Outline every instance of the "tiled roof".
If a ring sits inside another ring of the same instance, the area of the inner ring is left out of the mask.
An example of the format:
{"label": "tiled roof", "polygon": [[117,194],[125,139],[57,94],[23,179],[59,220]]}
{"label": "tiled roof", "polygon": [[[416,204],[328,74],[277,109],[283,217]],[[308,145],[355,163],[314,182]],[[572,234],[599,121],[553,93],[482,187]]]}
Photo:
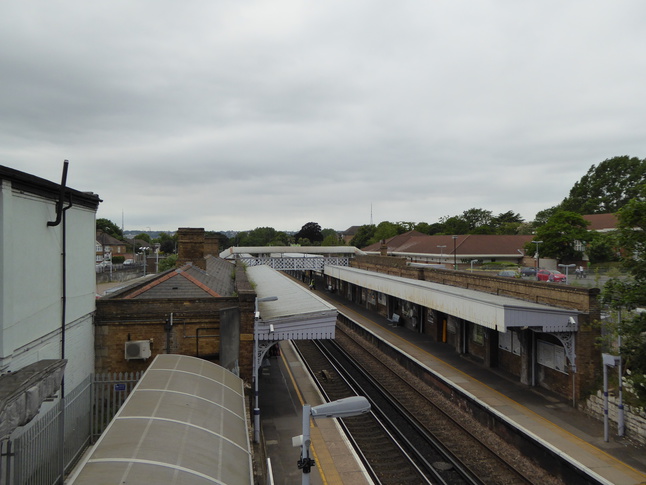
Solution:
{"label": "tiled roof", "polygon": [[612,230],[616,229],[618,221],[616,215],[612,213],[606,214],[598,214],[584,215],[583,218],[591,224],[586,229],[597,231]]}
{"label": "tiled roof", "polygon": [[[477,254],[485,255],[494,254],[518,254],[525,244],[533,239],[533,235],[458,235],[455,242],[456,254],[472,255]],[[439,254],[452,255],[454,250],[454,241],[452,235],[425,235],[416,231],[412,231],[395,237],[386,241],[389,253],[396,253],[400,252],[424,254]],[[382,243],[377,243],[364,248],[365,252],[378,251]]]}

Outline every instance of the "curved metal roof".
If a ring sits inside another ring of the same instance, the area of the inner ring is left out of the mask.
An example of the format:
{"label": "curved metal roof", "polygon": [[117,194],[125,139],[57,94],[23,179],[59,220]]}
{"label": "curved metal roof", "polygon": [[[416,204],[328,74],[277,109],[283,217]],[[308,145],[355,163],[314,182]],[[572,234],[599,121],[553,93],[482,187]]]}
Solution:
{"label": "curved metal roof", "polygon": [[246,421],[243,381],[225,369],[202,359],[182,355],[162,354],[157,356],[123,406],[69,481],[70,485],[109,483],[147,484],[156,483],[193,485],[224,484],[233,485],[254,483],[250,444]]}

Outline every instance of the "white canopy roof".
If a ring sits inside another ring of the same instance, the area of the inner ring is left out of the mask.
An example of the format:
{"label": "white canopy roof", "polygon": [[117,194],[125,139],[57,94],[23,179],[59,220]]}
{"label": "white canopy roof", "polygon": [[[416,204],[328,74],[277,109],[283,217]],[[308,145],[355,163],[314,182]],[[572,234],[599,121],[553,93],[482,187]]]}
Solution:
{"label": "white canopy roof", "polygon": [[570,310],[477,291],[473,290],[367,271],[353,268],[334,266],[325,266],[325,274],[335,278],[443,312],[500,332],[505,332],[512,327],[528,327],[547,332],[570,332],[578,329],[578,311]]}
{"label": "white canopy roof", "polygon": [[[260,340],[311,339],[334,338],[334,331],[338,312],[336,308],[317,296],[311,291],[279,272],[265,265],[247,267],[247,275],[254,284],[259,301],[258,306],[260,317],[257,327],[257,336]],[[277,297],[275,301],[260,301],[262,298]]]}

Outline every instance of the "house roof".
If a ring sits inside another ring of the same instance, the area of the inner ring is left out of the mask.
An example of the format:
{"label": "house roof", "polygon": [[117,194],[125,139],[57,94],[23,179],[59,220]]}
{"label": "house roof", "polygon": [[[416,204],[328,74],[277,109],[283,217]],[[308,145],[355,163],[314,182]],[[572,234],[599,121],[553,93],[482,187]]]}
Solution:
{"label": "house roof", "polygon": [[116,246],[120,245],[124,246],[127,244],[123,241],[121,241],[108,234],[103,231],[96,231],[96,241],[100,243],[103,246]]}
{"label": "house roof", "polygon": [[358,231],[361,226],[356,226],[356,225],[350,227],[341,233],[344,235],[356,235]]}
{"label": "house roof", "polygon": [[606,214],[599,214],[583,215],[583,218],[591,224],[586,229],[601,232],[615,230],[617,226],[618,222],[617,216],[611,212]]}
{"label": "house roof", "polygon": [[155,276],[144,285],[116,295],[126,299],[169,299],[176,298],[183,299],[233,296],[235,290],[232,275],[233,265],[219,258],[207,256],[207,272],[189,263],[181,268],[173,269]]}
{"label": "house roof", "polygon": [[[390,254],[401,253],[439,255],[453,255],[455,246],[455,253],[460,256],[487,255],[509,255],[520,256],[519,252],[525,244],[533,239],[533,235],[457,235],[455,242],[452,235],[425,235],[416,231],[411,231],[386,240],[386,245]],[[362,249],[367,252],[378,252],[382,243],[376,243]]]}

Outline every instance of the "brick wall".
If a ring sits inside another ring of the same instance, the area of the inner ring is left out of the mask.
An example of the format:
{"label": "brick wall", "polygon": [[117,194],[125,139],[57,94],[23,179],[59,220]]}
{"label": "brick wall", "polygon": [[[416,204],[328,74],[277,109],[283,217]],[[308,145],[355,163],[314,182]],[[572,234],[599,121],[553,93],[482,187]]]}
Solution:
{"label": "brick wall", "polygon": [[[95,320],[95,372],[127,372],[145,370],[154,357],[160,353],[172,353],[196,356],[212,356],[219,353],[220,331],[219,310],[237,305],[237,298],[181,300],[158,300],[150,299],[142,300],[106,299],[98,299]],[[125,342],[137,340],[150,340],[152,355],[149,360],[126,360],[124,353]]]}

